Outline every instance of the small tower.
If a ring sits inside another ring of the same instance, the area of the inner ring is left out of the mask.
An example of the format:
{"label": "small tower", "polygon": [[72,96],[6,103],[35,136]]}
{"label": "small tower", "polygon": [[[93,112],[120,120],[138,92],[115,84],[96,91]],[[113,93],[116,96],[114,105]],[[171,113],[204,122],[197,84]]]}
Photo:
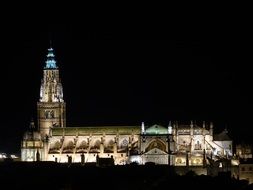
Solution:
{"label": "small tower", "polygon": [[193,136],[193,129],[194,125],[192,120],[191,119],[190,126],[190,135]]}
{"label": "small tower", "polygon": [[205,121],[203,121],[202,130],[202,135],[204,135],[206,127]]}
{"label": "small tower", "polygon": [[47,136],[49,136],[50,128],[57,127],[65,127],[66,120],[65,111],[65,107],[66,107],[65,103],[63,99],[63,90],[59,75],[59,70],[56,64],[55,56],[52,48],[51,46],[48,50],[47,58],[46,60],[46,64],[43,71],[43,77],[41,81],[40,96],[39,102],[37,103],[38,117],[38,126],[43,139]]}
{"label": "small tower", "polygon": [[172,125],[170,120],[168,127],[168,134],[171,135],[172,133]]}
{"label": "small tower", "polygon": [[145,127],[144,122],[142,122],[141,127],[141,133],[144,134],[145,134]]}
{"label": "small tower", "polygon": [[174,121],[172,125],[173,132],[173,136],[176,136],[177,132],[176,129],[176,125]]}

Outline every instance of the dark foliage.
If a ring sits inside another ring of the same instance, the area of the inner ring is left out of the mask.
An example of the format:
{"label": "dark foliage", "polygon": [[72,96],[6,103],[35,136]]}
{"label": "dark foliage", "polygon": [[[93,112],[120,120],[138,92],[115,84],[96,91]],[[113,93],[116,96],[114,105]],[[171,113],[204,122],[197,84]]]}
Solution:
{"label": "dark foliage", "polygon": [[2,186],[3,186],[9,189],[52,189],[56,190],[61,189],[87,189],[88,187],[94,189],[117,189],[128,190],[143,189],[147,190],[158,189],[193,189],[197,190],[210,189],[222,189],[239,190],[252,188],[252,186],[248,185],[247,181],[239,180],[231,178],[227,175],[220,175],[216,177],[212,177],[203,175],[198,176],[191,172],[183,176],[177,175],[172,168],[165,166],[150,165],[142,166],[135,165],[100,167],[76,164],[69,165],[67,164],[59,164],[51,162],[39,162],[35,163],[13,162],[6,163],[2,162],[0,165],[0,177]]}

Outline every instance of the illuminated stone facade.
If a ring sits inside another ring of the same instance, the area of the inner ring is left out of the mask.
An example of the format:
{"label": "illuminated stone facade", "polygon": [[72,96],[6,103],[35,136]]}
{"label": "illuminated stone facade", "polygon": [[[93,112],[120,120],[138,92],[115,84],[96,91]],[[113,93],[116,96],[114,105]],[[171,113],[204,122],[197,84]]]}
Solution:
{"label": "illuminated stone facade", "polygon": [[115,164],[121,165],[135,162],[139,164],[143,164],[151,162],[158,164],[166,164],[178,166],[200,166],[205,165],[207,161],[207,157],[211,159],[232,157],[232,142],[225,131],[217,135],[213,135],[213,124],[204,122],[200,126],[195,123],[191,122],[187,125],[183,125],[176,122],[170,122],[166,128],[160,125],[145,126],[143,122],[140,126],[108,126],[86,127],[66,127],[66,118],[65,103],[63,97],[63,90],[59,75],[59,71],[54,56],[53,49],[49,48],[46,63],[43,72],[43,78],[41,82],[40,98],[37,104],[38,128],[36,132],[33,121],[29,130],[24,135],[21,147],[21,157],[22,161],[36,161],[75,162],[80,162],[85,163],[92,162],[96,162],[97,157],[104,158],[113,158]]}
{"label": "illuminated stone facade", "polygon": [[66,127],[66,120],[65,103],[63,99],[63,90],[59,75],[59,70],[57,66],[56,67],[56,62],[54,58],[53,50],[51,47],[49,50],[48,48],[48,53],[46,63],[46,65],[43,72],[43,77],[41,81],[40,96],[39,102],[37,104],[38,114],[37,112],[38,122],[38,127],[43,138],[49,134],[50,128],[51,127]]}

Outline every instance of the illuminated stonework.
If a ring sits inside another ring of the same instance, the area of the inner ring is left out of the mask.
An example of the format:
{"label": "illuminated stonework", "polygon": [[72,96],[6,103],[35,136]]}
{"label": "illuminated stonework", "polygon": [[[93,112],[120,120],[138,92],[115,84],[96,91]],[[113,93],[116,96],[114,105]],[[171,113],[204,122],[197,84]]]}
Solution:
{"label": "illuminated stonework", "polygon": [[63,90],[59,75],[59,70],[57,66],[56,67],[56,62],[54,58],[53,50],[51,47],[48,51],[47,59],[46,64],[43,71],[43,77],[41,81],[40,96],[39,102],[37,103],[38,115],[38,126],[42,135],[43,138],[49,135],[50,128],[59,127],[65,127],[66,125],[65,107],[65,103],[63,99]]}
{"label": "illuminated stonework", "polygon": [[49,48],[48,51],[46,63],[46,67],[44,68],[51,69],[57,69],[55,58],[53,51],[53,48]]}
{"label": "illuminated stonework", "polygon": [[115,164],[121,165],[133,162],[140,164],[151,162],[158,164],[167,164],[177,166],[200,166],[208,164],[209,160],[215,160],[221,158],[231,158],[233,154],[232,149],[232,142],[227,135],[227,131],[223,131],[221,134],[213,135],[213,124],[203,122],[201,126],[191,122],[187,125],[183,125],[176,122],[172,122],[166,127],[159,125],[145,126],[144,121],[138,126],[108,126],[86,127],[66,127],[65,107],[65,103],[63,99],[63,90],[59,76],[59,71],[54,58],[53,50],[51,47],[48,51],[46,65],[43,71],[43,78],[41,82],[40,98],[37,104],[38,112],[38,131],[36,131],[33,122],[29,131],[25,133],[21,146],[22,158],[23,161],[34,161],[38,160],[43,161],[67,162],[70,160],[73,162],[96,162],[97,157],[104,158],[109,158],[113,157]]}

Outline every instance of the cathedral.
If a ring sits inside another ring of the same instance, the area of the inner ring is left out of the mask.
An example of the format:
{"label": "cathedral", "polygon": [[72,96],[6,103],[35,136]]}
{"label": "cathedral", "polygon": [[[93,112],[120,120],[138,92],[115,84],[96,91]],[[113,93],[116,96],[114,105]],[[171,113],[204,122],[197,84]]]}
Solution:
{"label": "cathedral", "polygon": [[225,130],[219,134],[213,134],[213,122],[202,122],[201,124],[191,121],[187,124],[183,124],[177,121],[169,122],[167,126],[156,125],[148,126],[143,122],[136,126],[98,126],[70,127],[66,126],[66,104],[63,97],[63,87],[61,83],[59,69],[57,66],[53,48],[49,48],[41,82],[40,95],[37,105],[37,122],[32,121],[28,131],[24,134],[21,146],[21,161],[51,161],[61,163],[71,162],[76,163],[95,163],[98,158],[112,158],[115,165],[123,165],[133,163],[143,165],[149,163],[162,164],[174,166],[203,166],[211,160],[222,158],[232,158],[233,154],[232,140],[229,138],[227,130]]}

